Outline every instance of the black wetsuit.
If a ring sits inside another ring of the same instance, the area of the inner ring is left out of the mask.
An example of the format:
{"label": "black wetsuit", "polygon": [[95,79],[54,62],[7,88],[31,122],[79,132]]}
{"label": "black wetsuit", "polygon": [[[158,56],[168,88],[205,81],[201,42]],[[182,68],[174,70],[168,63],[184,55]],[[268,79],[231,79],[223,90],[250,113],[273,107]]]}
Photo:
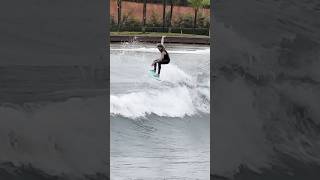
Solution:
{"label": "black wetsuit", "polygon": [[154,66],[154,71],[156,71],[156,66],[158,63],[158,74],[160,74],[161,66],[161,64],[168,64],[170,62],[170,58],[166,50],[164,50],[165,53],[163,59],[158,61],[158,60],[155,61]]}

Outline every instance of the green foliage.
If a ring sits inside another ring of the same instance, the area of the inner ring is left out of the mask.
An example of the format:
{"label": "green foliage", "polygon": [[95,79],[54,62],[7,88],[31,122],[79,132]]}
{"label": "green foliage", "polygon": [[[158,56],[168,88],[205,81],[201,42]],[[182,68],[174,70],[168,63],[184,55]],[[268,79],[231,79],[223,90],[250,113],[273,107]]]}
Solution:
{"label": "green foliage", "polygon": [[210,17],[205,15],[201,13],[198,14],[197,26],[201,28],[209,28],[210,24]]}
{"label": "green foliage", "polygon": [[203,8],[204,7],[210,6],[210,0],[188,0],[189,4],[195,9]]}
{"label": "green foliage", "polygon": [[203,0],[203,5],[206,6],[210,6],[210,0]]}
{"label": "green foliage", "polygon": [[126,14],[123,14],[122,19],[122,26],[140,26],[141,24],[141,22],[135,18],[134,17],[132,14],[132,11],[130,11]]}
{"label": "green foliage", "polygon": [[115,20],[114,16],[110,16],[110,24],[113,26],[117,24],[117,22]]}
{"label": "green foliage", "polygon": [[166,16],[165,19],[166,17],[165,22],[168,27],[170,23],[170,11],[168,12],[166,12]]}
{"label": "green foliage", "polygon": [[186,14],[188,15],[182,15],[178,16],[178,17],[174,22],[173,20],[173,25],[178,27],[189,28],[193,27],[193,16],[190,14]]}
{"label": "green foliage", "polygon": [[159,19],[160,15],[159,14],[153,11],[152,11],[149,21],[148,20],[147,24],[154,27],[162,26],[162,24],[160,18]]}
{"label": "green foliage", "polygon": [[[185,6],[189,4],[188,3],[187,0],[173,0],[174,3],[181,6]],[[163,2],[163,0],[147,0],[147,3],[151,3],[162,4]],[[126,1],[135,2],[142,3],[145,1],[143,0],[123,0]],[[171,0],[167,0],[168,3],[171,3]]]}
{"label": "green foliage", "polygon": [[[202,13],[202,11],[198,11],[197,19],[196,28],[194,28],[194,13],[186,14],[181,14],[177,17],[172,19],[171,25],[170,32],[174,33],[189,34],[209,35],[210,17],[209,17]],[[143,24],[142,20],[134,18],[133,11],[131,11],[122,14],[122,19],[120,29],[120,31],[142,32]],[[162,11],[152,11],[150,15],[148,15],[146,25],[146,32],[163,32],[162,21]],[[117,21],[116,17],[110,16],[111,31],[118,31],[117,25]],[[166,11],[166,16],[165,23],[167,27],[164,28],[165,32],[169,31],[168,27],[170,23],[170,5]],[[189,1],[202,2],[200,8],[202,8],[207,0],[187,0]],[[172,1],[168,0],[168,4],[169,6]],[[177,3],[178,0],[174,0],[174,3]],[[172,12],[175,13],[175,11]]]}

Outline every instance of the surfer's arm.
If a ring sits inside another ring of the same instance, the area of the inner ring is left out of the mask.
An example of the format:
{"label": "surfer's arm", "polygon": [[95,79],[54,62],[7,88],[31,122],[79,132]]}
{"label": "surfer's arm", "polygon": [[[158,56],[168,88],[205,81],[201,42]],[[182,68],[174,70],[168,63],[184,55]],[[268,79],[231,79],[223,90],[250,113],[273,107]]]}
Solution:
{"label": "surfer's arm", "polygon": [[164,58],[165,53],[163,52],[162,51],[161,56],[159,59],[154,60],[151,66],[155,65],[154,64],[159,62],[163,60]]}
{"label": "surfer's arm", "polygon": [[154,60],[154,64],[155,63],[162,61],[164,58],[165,52],[162,52],[161,55],[162,56],[158,59]]}

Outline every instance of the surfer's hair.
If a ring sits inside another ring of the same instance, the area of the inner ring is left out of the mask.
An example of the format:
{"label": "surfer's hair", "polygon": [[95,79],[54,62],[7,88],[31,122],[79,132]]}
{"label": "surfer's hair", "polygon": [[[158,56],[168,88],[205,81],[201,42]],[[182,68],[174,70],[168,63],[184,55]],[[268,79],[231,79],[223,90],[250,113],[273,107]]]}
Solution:
{"label": "surfer's hair", "polygon": [[158,49],[159,47],[165,49],[164,45],[160,43],[158,43],[157,46]]}

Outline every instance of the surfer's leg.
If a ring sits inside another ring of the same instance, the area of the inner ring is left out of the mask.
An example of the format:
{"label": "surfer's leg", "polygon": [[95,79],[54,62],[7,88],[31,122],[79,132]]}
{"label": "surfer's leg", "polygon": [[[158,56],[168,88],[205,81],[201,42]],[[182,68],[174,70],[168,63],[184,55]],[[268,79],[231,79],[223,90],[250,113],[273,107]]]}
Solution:
{"label": "surfer's leg", "polygon": [[157,63],[154,63],[154,72],[156,72],[156,69]]}
{"label": "surfer's leg", "polygon": [[161,65],[160,61],[158,64],[158,75],[160,75]]}

